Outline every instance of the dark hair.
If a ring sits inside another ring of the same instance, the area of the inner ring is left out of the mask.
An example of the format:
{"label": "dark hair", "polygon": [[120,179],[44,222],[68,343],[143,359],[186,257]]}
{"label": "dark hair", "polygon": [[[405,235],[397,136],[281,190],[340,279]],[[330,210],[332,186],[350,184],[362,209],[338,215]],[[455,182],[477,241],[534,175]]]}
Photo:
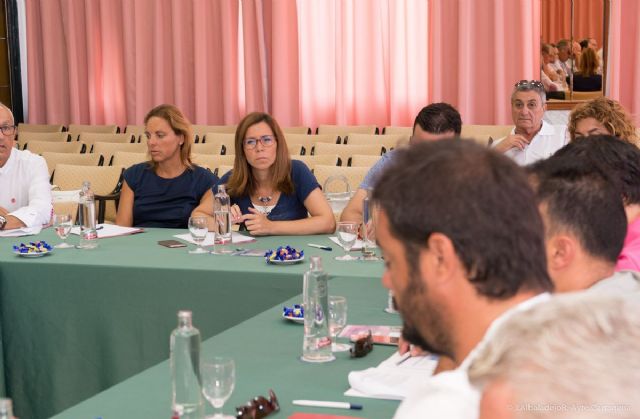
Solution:
{"label": "dark hair", "polygon": [[627,219],[619,192],[609,175],[596,166],[584,167],[578,162],[563,161],[562,157],[551,156],[546,162],[534,166],[530,169],[538,178],[537,197],[540,204],[546,205],[548,223],[546,227],[548,234],[565,231],[571,232],[590,255],[614,264],[622,250],[627,228]]}
{"label": "dark hair", "polygon": [[452,106],[446,103],[433,103],[421,109],[421,110],[416,117],[413,126],[415,132],[415,125],[419,125],[421,129],[429,133],[435,134],[439,134],[452,131],[458,136],[461,134],[462,122],[459,112]]}
{"label": "dark hair", "polygon": [[582,51],[583,50],[587,48],[588,48],[589,42],[589,38],[588,38],[581,40],[579,43],[581,47]]}
{"label": "dark hair", "polygon": [[577,138],[556,152],[557,159],[587,168],[594,167],[603,172],[608,173],[622,197],[624,205],[635,204],[640,204],[640,149],[634,145],[613,136],[605,135],[596,135]]}
{"label": "dark hair", "polygon": [[248,129],[252,126],[261,122],[265,122],[270,128],[275,136],[277,149],[275,162],[270,169],[272,186],[277,190],[286,194],[290,194],[294,192],[294,186],[291,177],[291,161],[288,148],[285,137],[278,123],[271,115],[261,112],[253,112],[246,115],[240,122],[236,130],[234,143],[235,151],[234,167],[227,184],[228,192],[230,196],[235,197],[248,195],[255,191],[256,183],[254,179],[252,169],[247,160],[244,149],[244,142]]}
{"label": "dark hair", "polygon": [[[391,166],[375,185],[373,197],[388,217],[391,233],[402,241],[409,254],[417,254],[416,249],[425,248],[429,235],[435,232],[444,233],[452,242],[458,255],[478,293],[491,298],[508,299],[520,291],[534,291],[551,290],[553,286],[547,273],[542,220],[536,206],[533,190],[529,187],[524,170],[507,158],[470,141],[443,140],[435,142],[419,143],[406,150],[398,150]],[[418,258],[408,258],[411,269],[417,269]]]}

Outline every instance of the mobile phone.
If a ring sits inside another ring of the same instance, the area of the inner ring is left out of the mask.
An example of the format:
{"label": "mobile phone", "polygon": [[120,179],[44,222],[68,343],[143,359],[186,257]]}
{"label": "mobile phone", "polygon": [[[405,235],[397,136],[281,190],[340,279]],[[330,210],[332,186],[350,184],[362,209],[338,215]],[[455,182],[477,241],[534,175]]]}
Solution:
{"label": "mobile phone", "polygon": [[170,248],[174,248],[187,247],[187,245],[177,240],[162,240],[157,242],[159,243],[157,244]]}

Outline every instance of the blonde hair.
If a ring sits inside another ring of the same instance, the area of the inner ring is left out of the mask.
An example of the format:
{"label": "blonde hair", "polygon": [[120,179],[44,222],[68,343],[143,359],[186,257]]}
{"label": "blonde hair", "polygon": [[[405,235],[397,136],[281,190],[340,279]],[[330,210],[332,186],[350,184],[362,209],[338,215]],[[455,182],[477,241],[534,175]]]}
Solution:
{"label": "blonde hair", "polygon": [[[194,166],[191,160],[191,147],[193,143],[193,132],[191,124],[179,108],[171,104],[163,104],[155,107],[147,113],[144,119],[145,126],[152,117],[157,117],[166,121],[176,135],[182,135],[184,139],[183,143],[180,147],[180,159],[183,165],[190,169]],[[149,163],[154,169],[157,168],[157,163],[150,160]]]}
{"label": "blonde hair", "polygon": [[255,191],[256,183],[252,173],[252,169],[247,160],[244,150],[244,142],[248,129],[252,126],[261,122],[265,122],[271,129],[275,137],[277,150],[275,162],[270,168],[271,180],[274,188],[286,194],[290,194],[294,192],[293,182],[291,178],[291,161],[287,144],[283,133],[277,122],[271,115],[261,112],[254,112],[245,116],[240,122],[237,128],[235,136],[235,157],[233,171],[229,178],[227,185],[228,193],[232,196],[236,197],[248,195]]}
{"label": "blonde hair", "polygon": [[[469,370],[470,381],[477,386],[483,386],[491,382],[504,382],[513,392],[515,406],[541,406],[533,409],[521,409],[515,417],[520,419],[544,417],[595,419],[614,412],[616,418],[637,418],[640,413],[640,404],[637,400],[637,389],[640,382],[640,305],[633,294],[626,297],[587,291],[554,296],[550,302],[541,302],[529,310],[514,314],[501,326],[476,359]],[[562,409],[561,406],[578,407],[575,411]]]}
{"label": "blonde hair", "polygon": [[604,97],[599,97],[576,106],[571,112],[569,118],[568,128],[570,135],[571,141],[575,141],[575,134],[577,123],[581,120],[588,118],[593,118],[606,127],[610,132],[610,134],[630,143],[635,144],[638,142],[636,130],[634,123],[623,107],[617,101]]}

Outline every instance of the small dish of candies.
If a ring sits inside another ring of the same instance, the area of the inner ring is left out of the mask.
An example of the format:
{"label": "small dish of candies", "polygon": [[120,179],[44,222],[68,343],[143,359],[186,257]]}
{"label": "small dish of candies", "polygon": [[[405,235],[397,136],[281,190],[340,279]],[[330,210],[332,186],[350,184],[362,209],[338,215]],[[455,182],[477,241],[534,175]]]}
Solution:
{"label": "small dish of candies", "polygon": [[283,307],[283,312],[282,317],[287,320],[292,321],[296,323],[304,323],[304,310],[302,306],[296,303],[293,307]]}
{"label": "small dish of candies", "polygon": [[281,246],[274,250],[268,250],[264,255],[267,263],[271,264],[275,264],[286,265],[299,263],[304,260],[304,251],[302,250],[299,251],[289,246]]}
{"label": "small dish of candies", "polygon": [[41,257],[49,254],[53,251],[53,247],[44,241],[39,241],[37,242],[31,242],[27,244],[23,243],[13,246],[13,252],[17,255],[23,257]]}

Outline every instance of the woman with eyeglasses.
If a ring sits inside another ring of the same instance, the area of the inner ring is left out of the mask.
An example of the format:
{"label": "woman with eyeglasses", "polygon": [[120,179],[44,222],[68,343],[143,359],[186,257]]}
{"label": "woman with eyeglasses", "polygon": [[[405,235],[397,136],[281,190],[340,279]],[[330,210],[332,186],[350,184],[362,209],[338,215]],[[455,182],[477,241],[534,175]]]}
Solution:
{"label": "woman with eyeglasses", "polygon": [[124,180],[115,223],[122,226],[186,228],[191,212],[200,203],[203,196],[218,179],[208,170],[193,164],[191,160],[191,146],[193,142],[193,134],[190,122],[176,106],[164,104],[153,108],[144,118],[149,161],[131,166],[123,174]]}
{"label": "woman with eyeglasses", "polygon": [[[332,233],[335,229],[335,220],[332,210],[323,194],[315,177],[304,163],[297,160],[291,160],[285,138],[277,122],[269,114],[258,112],[248,114],[239,124],[235,136],[235,158],[233,170],[225,174],[217,184],[225,184],[231,200],[231,214],[232,222],[240,224],[253,235],[300,235]],[[204,197],[202,202],[193,212],[194,216],[201,215],[209,217],[209,229],[214,231],[216,224],[213,217],[214,191],[208,191]]]}

